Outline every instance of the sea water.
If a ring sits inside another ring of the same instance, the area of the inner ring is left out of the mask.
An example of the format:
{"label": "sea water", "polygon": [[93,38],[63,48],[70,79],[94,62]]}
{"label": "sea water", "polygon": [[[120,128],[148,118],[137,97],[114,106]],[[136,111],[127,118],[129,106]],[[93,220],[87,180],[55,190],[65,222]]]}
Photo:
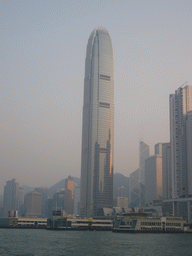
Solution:
{"label": "sea water", "polygon": [[114,233],[110,231],[56,231],[46,230],[24,229],[0,229],[0,255],[23,255],[27,256],[46,255],[88,255],[92,256],[117,255],[152,255],[156,256],[160,255],[164,256],[169,255],[192,255],[192,234],[161,234],[163,233],[155,234],[139,233],[134,234],[124,233]]}

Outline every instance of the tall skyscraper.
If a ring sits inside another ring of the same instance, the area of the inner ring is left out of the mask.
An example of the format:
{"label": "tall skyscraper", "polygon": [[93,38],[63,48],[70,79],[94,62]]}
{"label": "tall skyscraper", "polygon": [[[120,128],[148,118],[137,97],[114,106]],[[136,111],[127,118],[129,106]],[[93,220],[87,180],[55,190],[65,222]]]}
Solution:
{"label": "tall skyscraper", "polygon": [[162,199],[162,157],[158,155],[153,155],[149,157],[148,157],[145,162],[145,203],[148,204],[152,204],[154,199]]}
{"label": "tall skyscraper", "polygon": [[187,115],[187,124],[186,122],[187,128],[187,159],[187,165],[188,181],[188,196],[191,197],[192,197],[192,111],[189,111]]}
{"label": "tall skyscraper", "polygon": [[163,199],[168,199],[172,198],[172,181],[171,164],[171,159],[170,155],[171,155],[170,143],[163,143],[162,148],[162,170],[163,188],[163,196],[162,194]]}
{"label": "tall skyscraper", "polygon": [[41,216],[42,197],[42,194],[36,191],[32,191],[28,193],[25,196],[24,205],[25,203],[25,211],[26,217],[37,217]]}
{"label": "tall skyscraper", "polygon": [[141,140],[140,142],[139,153],[139,175],[140,191],[139,189],[140,205],[138,206],[145,206],[145,161],[149,156],[149,146]]}
{"label": "tall skyscraper", "polygon": [[149,156],[149,147],[146,143],[141,140],[139,144],[139,168],[132,173],[130,174],[129,187],[129,205],[132,207],[140,207],[145,206],[145,161]]}
{"label": "tall skyscraper", "polygon": [[84,93],[83,118],[82,139],[81,181],[81,190],[80,207],[81,215],[89,217],[90,216],[96,215],[99,209],[104,207],[111,208],[113,205],[113,171],[114,119],[114,90],[113,67],[113,56],[112,43],[109,33],[106,29],[100,28],[94,30],[91,34],[88,41],[85,64]]}
{"label": "tall skyscraper", "polygon": [[18,210],[18,198],[19,188],[19,184],[20,183],[16,182],[16,179],[12,179],[12,180],[7,181],[5,186],[4,187],[4,196],[3,203],[4,213],[4,217],[7,217],[8,215],[8,211],[14,210]]}
{"label": "tall skyscraper", "polygon": [[70,175],[65,181],[65,211],[69,214],[73,214],[74,212],[74,180]]}
{"label": "tall skyscraper", "polygon": [[140,205],[140,193],[141,185],[139,181],[139,169],[136,170],[130,174],[129,179],[129,206],[132,207],[139,207]]}
{"label": "tall skyscraper", "polygon": [[168,199],[172,198],[172,180],[171,173],[170,148],[170,143],[159,143],[155,145],[155,155],[161,157],[162,157],[162,198],[164,199]]}
{"label": "tall skyscraper", "polygon": [[76,184],[75,183],[74,194],[74,213],[75,215],[79,215],[80,213],[80,186]]}
{"label": "tall skyscraper", "polygon": [[[172,198],[184,197],[188,197],[188,180],[187,159],[187,116],[188,112],[192,110],[192,86],[186,85],[185,87],[181,86],[175,92],[175,94],[171,94],[169,98],[170,108],[170,134],[171,156],[171,160],[172,182]],[[188,155],[188,160],[192,157]],[[188,148],[190,148],[189,144]],[[188,163],[189,166],[189,160]],[[190,137],[189,133],[188,134]]]}

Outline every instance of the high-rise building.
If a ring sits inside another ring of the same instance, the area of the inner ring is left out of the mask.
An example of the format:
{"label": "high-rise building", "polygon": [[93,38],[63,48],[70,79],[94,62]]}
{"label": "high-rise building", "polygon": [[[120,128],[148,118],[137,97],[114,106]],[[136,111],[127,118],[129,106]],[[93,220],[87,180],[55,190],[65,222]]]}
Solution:
{"label": "high-rise building", "polygon": [[162,198],[164,199],[168,199],[172,198],[172,183],[171,168],[170,147],[170,143],[159,143],[155,145],[155,155],[162,157]]}
{"label": "high-rise building", "polygon": [[149,146],[141,140],[140,142],[139,153],[139,180],[140,186],[139,193],[140,203],[139,205],[140,207],[145,206],[145,161],[149,156],[150,152],[149,151]]}
{"label": "high-rise building", "polygon": [[127,197],[127,188],[123,186],[122,186],[118,188],[118,197]]}
{"label": "high-rise building", "polygon": [[19,184],[20,183],[16,182],[16,179],[12,179],[12,180],[7,181],[5,186],[4,187],[4,196],[3,203],[4,213],[4,217],[7,217],[8,215],[8,211],[17,210],[18,210],[18,198],[19,188]]}
{"label": "high-rise building", "polygon": [[139,169],[136,170],[130,174],[129,179],[129,206],[132,207],[138,207],[140,204],[140,187],[141,185],[139,181]]}
{"label": "high-rise building", "polygon": [[74,196],[74,213],[75,215],[79,215],[80,213],[80,186],[76,184],[75,183]]}
{"label": "high-rise building", "polygon": [[162,157],[158,155],[153,155],[146,159],[145,164],[145,203],[148,204],[152,204],[154,199],[155,200],[158,199],[162,199]]}
{"label": "high-rise building", "polygon": [[117,197],[117,207],[126,208],[128,208],[128,197]]}
{"label": "high-rise building", "polygon": [[145,206],[145,161],[149,156],[149,147],[146,143],[141,140],[139,144],[139,168],[132,173],[130,174],[129,185],[129,203],[130,207],[140,207]]}
{"label": "high-rise building", "polygon": [[27,193],[25,196],[25,205],[26,217],[36,217],[41,216],[42,197],[42,194],[36,191],[34,191]]}
{"label": "high-rise building", "polygon": [[80,207],[81,215],[89,217],[90,216],[97,215],[99,209],[104,207],[111,208],[113,205],[113,180],[114,128],[114,90],[113,67],[113,56],[112,43],[109,33],[106,29],[100,28],[94,30],[91,34],[88,41],[86,54],[85,67],[84,90],[83,120],[82,135],[82,149],[81,172],[81,190]]}
{"label": "high-rise building", "polygon": [[191,197],[192,197],[192,111],[190,111],[187,114],[186,132],[187,134],[187,165],[188,181],[188,196]]}
{"label": "high-rise building", "polygon": [[74,180],[70,175],[65,181],[65,211],[69,214],[73,214],[74,212]]}
{"label": "high-rise building", "polygon": [[167,199],[163,202],[166,212],[170,213],[176,217],[182,217],[190,222],[192,221],[192,198],[191,200],[192,192],[192,86],[187,85],[185,86],[183,85],[174,92],[176,93],[169,96],[170,112],[170,149],[171,167],[172,189],[172,197]]}
{"label": "high-rise building", "polygon": [[41,193],[42,197],[41,212],[41,217],[45,217],[46,215],[46,203],[48,196],[48,188],[46,187],[37,187],[33,190],[40,193]]}
{"label": "high-rise building", "polygon": [[170,108],[170,135],[171,157],[171,161],[172,183],[172,198],[184,197],[188,197],[188,184],[187,155],[187,134],[186,129],[187,113],[192,110],[192,86],[186,85],[185,87],[181,86],[175,92],[175,94],[171,94],[169,98]]}
{"label": "high-rise building", "polygon": [[171,163],[171,152],[170,143],[163,143],[162,150],[162,175],[163,189],[163,193],[162,195],[163,199],[168,199],[172,198],[172,180]]}
{"label": "high-rise building", "polygon": [[25,213],[24,206],[24,191],[22,187],[19,187],[18,196],[18,212],[19,216],[20,216]]}

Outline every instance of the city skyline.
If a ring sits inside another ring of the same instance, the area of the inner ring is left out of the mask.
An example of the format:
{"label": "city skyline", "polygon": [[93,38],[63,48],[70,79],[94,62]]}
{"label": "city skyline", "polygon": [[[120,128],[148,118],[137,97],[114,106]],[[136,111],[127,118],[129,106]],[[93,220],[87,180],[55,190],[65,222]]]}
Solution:
{"label": "city skyline", "polygon": [[128,176],[138,167],[139,143],[140,138],[139,131],[143,130],[143,140],[152,148],[156,143],[169,141],[169,95],[185,82],[192,84],[191,62],[192,58],[191,39],[192,32],[191,15],[192,5],[191,1],[139,1],[135,2],[127,1],[92,1],[79,3],[75,1],[59,1],[55,4],[51,2],[1,2],[2,26],[2,60],[1,80],[2,86],[1,101],[2,105],[1,112],[2,119],[0,126],[1,139],[0,194],[3,194],[3,189],[6,181],[15,178],[20,181],[20,185],[45,186],[50,187],[56,182],[69,175],[80,177],[81,147],[81,133],[83,81],[84,68],[85,48],[90,31],[95,27],[99,26],[106,27],[110,32],[113,43],[114,55],[115,102],[114,171]]}

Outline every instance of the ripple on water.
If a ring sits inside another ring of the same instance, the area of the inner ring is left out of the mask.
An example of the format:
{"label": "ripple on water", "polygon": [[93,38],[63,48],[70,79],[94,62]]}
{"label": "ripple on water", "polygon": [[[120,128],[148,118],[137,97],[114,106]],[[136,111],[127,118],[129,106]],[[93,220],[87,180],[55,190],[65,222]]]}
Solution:
{"label": "ripple on water", "polygon": [[122,234],[107,232],[69,231],[56,231],[25,229],[26,230],[18,229],[0,229],[0,255],[23,255],[27,256],[60,255],[84,255],[89,256],[127,255],[144,255],[149,256],[153,255],[158,256],[179,255],[186,255],[184,256],[192,255],[192,234]]}

